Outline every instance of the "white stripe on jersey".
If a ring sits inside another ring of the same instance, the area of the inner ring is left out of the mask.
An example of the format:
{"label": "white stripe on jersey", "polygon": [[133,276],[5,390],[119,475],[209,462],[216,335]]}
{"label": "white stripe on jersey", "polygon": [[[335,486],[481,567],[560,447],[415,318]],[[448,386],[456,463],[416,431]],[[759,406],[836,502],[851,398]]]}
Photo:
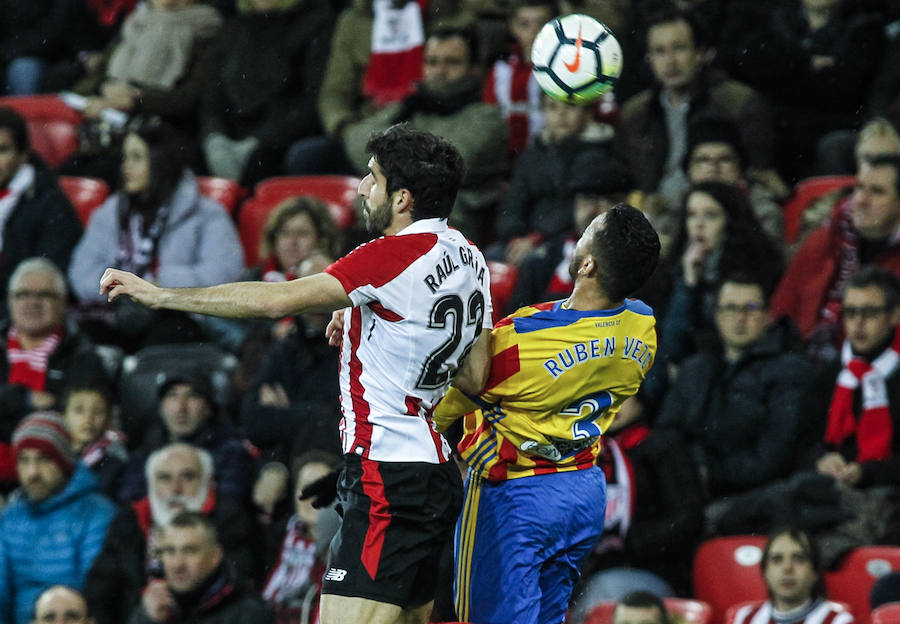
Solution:
{"label": "white stripe on jersey", "polygon": [[434,429],[430,415],[436,402],[443,396],[465,352],[483,328],[492,326],[488,268],[481,252],[458,231],[448,228],[444,219],[420,219],[399,233],[364,244],[326,270],[340,280],[355,306],[345,311],[340,370],[341,405],[343,414],[341,429],[343,451],[378,461],[393,461],[441,463],[449,458],[449,445]]}

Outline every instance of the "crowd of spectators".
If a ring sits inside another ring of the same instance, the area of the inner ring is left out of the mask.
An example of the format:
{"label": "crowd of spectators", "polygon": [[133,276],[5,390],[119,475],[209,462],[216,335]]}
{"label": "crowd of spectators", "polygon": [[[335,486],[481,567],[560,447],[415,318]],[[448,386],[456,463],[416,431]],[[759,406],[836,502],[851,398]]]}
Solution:
{"label": "crowd of spectators", "polygon": [[[595,216],[626,199],[650,216],[664,244],[661,263],[640,296],[655,309],[660,347],[642,392],[624,404],[601,457],[608,482],[607,530],[586,563],[583,593],[616,600],[629,588],[690,597],[690,565],[695,546],[708,537],[792,526],[822,540],[822,565],[832,565],[856,545],[900,543],[900,133],[900,3],[893,0],[623,0],[612,2],[533,0],[14,0],[0,4],[0,74],[7,95],[71,92],[84,96],[80,148],[54,171],[30,148],[27,126],[18,113],[0,108],[0,403],[0,621],[23,624],[62,607],[98,624],[194,621],[313,623],[327,545],[338,521],[333,510],[316,511],[295,492],[339,463],[337,351],[323,337],[327,318],[311,315],[274,321],[227,321],[104,301],[97,288],[105,266],[131,270],[163,286],[203,286],[242,279],[284,281],[319,272],[364,235],[336,228],[323,201],[310,197],[289,198],[272,211],[260,242],[260,264],[247,267],[234,217],[201,192],[197,176],[229,177],[247,188],[276,175],[363,174],[367,135],[400,122],[447,137],[461,150],[468,168],[450,222],[483,247],[489,260],[516,267],[519,277],[507,308],[569,295],[574,242]],[[539,27],[554,14],[588,12],[611,25],[625,52],[625,73],[615,91],[589,107],[566,104],[543,95],[530,74],[529,49]],[[147,389],[153,410],[140,416],[120,394],[122,372],[102,357],[104,347],[122,355],[157,345],[210,342],[239,360],[224,394],[198,362],[178,361]],[[797,242],[786,241],[783,208],[797,182],[812,175],[856,175],[856,186],[825,194],[804,213]],[[103,178],[114,191],[84,226],[56,181],[60,174]],[[454,620],[447,582],[435,616]]]}

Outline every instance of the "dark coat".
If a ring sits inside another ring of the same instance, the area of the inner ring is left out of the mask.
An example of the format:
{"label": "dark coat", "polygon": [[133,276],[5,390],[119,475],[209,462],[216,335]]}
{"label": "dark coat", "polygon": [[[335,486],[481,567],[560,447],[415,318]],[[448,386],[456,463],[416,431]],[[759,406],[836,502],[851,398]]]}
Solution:
{"label": "dark coat", "polygon": [[[743,142],[747,150],[750,166],[762,169],[771,168],[773,160],[774,135],[770,110],[760,95],[746,85],[729,79],[721,73],[710,71],[701,76],[689,106],[688,122],[704,114],[713,114],[730,119],[740,128]],[[657,189],[669,151],[668,133],[665,116],[660,100],[660,89],[658,85],[631,98],[622,105],[621,119],[616,134],[616,152],[623,162],[627,163],[641,190],[652,192]]]}
{"label": "dark coat", "polygon": [[[176,605],[175,614],[166,621],[171,624],[266,624],[272,621],[272,617],[267,607],[261,598],[248,590],[248,588],[231,574],[226,565],[221,565],[200,588],[186,594],[174,594]],[[129,624],[158,624],[149,617],[140,603],[128,620]]]}
{"label": "dark coat", "polygon": [[205,136],[213,132],[222,133],[236,140],[254,135],[265,146],[284,148],[298,138],[321,133],[316,101],[327,57],[334,17],[327,3],[317,0],[306,0],[297,8],[287,12],[274,11],[270,13],[249,12],[232,18],[224,27],[216,60],[216,70],[207,89],[201,117],[201,134]]}
{"label": "dark coat", "polygon": [[[3,245],[0,263],[0,294],[5,300],[10,276],[19,263],[29,258],[38,256],[47,258],[59,267],[62,273],[66,274],[71,254],[82,233],[81,223],[74,209],[59,187],[55,175],[42,164],[35,162],[35,180],[33,186],[25,191],[3,228]],[[0,306],[0,318],[7,318],[6,306]]]}
{"label": "dark coat", "polygon": [[656,423],[658,427],[678,429],[686,436],[691,452],[701,469],[707,471],[709,492],[714,497],[742,492],[788,474],[797,451],[796,441],[801,428],[801,412],[803,400],[812,376],[812,366],[805,358],[790,351],[794,339],[789,325],[773,324],[759,342],[753,345],[735,362],[727,363],[719,352],[703,352],[686,359],[662,406]]}
{"label": "dark coat", "polygon": [[[225,419],[213,416],[192,435],[178,440],[204,449],[212,455],[214,479],[218,490],[221,494],[243,502],[249,500],[250,492],[256,472],[256,450],[245,442]],[[123,502],[131,502],[146,496],[147,488],[144,466],[150,454],[176,440],[171,439],[164,425],[159,421],[146,435],[140,447],[131,459],[122,479],[122,487],[118,498]]]}

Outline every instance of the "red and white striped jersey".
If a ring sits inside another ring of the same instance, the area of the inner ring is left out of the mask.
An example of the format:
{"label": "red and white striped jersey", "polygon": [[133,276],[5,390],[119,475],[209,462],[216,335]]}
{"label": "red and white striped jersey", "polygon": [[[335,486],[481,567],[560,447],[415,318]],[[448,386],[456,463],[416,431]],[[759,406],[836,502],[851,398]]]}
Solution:
{"label": "red and white striped jersey", "polygon": [[[840,604],[825,600],[819,600],[810,605],[809,609],[799,613],[795,619],[790,620],[791,624],[851,624],[855,621],[853,616]],[[749,605],[739,608],[731,624],[776,624],[771,601],[767,601],[761,604]],[[785,622],[779,618],[778,622]]]}
{"label": "red and white striped jersey", "polygon": [[325,270],[340,281],[355,307],[345,310],[339,374],[343,419],[340,428],[344,453],[351,453],[377,461],[444,463],[449,457],[449,446],[433,426],[431,413],[437,401],[444,395],[459,365],[483,327],[490,328],[492,312],[487,265],[479,249],[441,219],[419,219],[397,234],[363,244]]}

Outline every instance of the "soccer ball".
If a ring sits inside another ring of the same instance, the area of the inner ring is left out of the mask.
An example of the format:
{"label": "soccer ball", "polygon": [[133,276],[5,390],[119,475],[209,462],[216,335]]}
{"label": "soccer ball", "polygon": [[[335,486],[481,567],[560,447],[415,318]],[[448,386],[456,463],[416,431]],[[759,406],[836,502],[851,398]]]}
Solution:
{"label": "soccer ball", "polygon": [[599,98],[613,87],[622,70],[622,52],[619,43],[607,27],[592,17],[581,14],[571,14],[550,21],[543,26],[534,41],[531,52],[533,73],[539,86],[552,98],[569,103],[587,103]]}

